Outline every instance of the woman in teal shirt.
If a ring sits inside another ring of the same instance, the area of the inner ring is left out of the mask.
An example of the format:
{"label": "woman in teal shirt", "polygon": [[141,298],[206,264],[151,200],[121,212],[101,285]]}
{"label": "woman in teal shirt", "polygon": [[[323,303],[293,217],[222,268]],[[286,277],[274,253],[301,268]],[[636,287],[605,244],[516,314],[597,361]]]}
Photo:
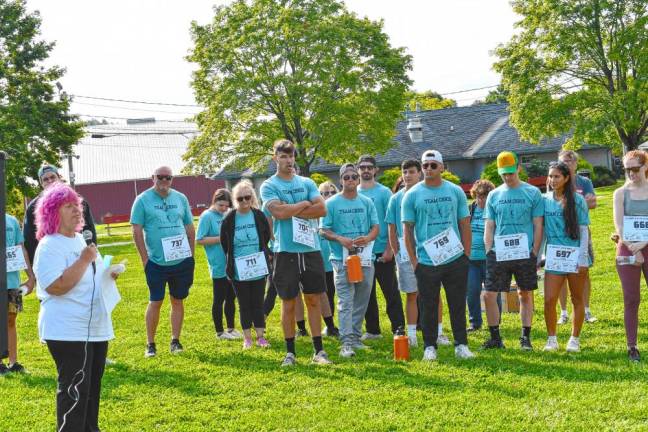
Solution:
{"label": "woman in teal shirt", "polygon": [[564,162],[552,162],[549,167],[548,182],[548,191],[544,196],[544,230],[546,251],[544,290],[545,294],[544,313],[548,336],[544,351],[553,351],[558,349],[556,330],[557,319],[556,306],[563,282],[567,279],[573,305],[574,315],[572,326],[572,334],[566,346],[567,352],[580,352],[580,334],[584,318],[584,288],[590,262],[587,250],[589,217],[586,201],[582,196],[576,193],[569,167]]}
{"label": "woman in teal shirt", "polygon": [[[243,338],[240,332],[234,329],[235,307],[235,296],[233,288],[225,273],[225,256],[220,241],[220,232],[222,221],[232,205],[231,193],[226,189],[218,189],[213,195],[210,208],[202,213],[199,219],[196,238],[196,242],[205,247],[213,288],[212,317],[218,339],[230,340]],[[227,330],[223,326],[223,308],[227,324]]]}

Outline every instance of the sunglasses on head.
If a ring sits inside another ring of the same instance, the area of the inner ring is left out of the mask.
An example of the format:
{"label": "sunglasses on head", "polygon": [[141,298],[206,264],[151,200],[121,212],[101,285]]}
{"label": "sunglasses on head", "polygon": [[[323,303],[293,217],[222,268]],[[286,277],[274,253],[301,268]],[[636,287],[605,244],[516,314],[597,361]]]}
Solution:
{"label": "sunglasses on head", "polygon": [[428,169],[428,167],[433,170],[438,168],[439,165],[438,164],[434,162],[429,162],[431,163],[423,163],[422,166],[423,169]]}
{"label": "sunglasses on head", "polygon": [[356,180],[360,177],[356,174],[351,174],[353,175],[344,175],[343,178],[344,181],[352,180]]}
{"label": "sunglasses on head", "polygon": [[324,196],[330,196],[335,195],[336,192],[334,191],[325,191],[321,192],[321,195]]}
{"label": "sunglasses on head", "polygon": [[156,175],[156,178],[161,181],[163,180],[170,181],[172,180],[173,176],[171,175]]}
{"label": "sunglasses on head", "polygon": [[627,173],[631,172],[636,173],[640,172],[641,166],[636,166],[638,167],[624,167],[624,171]]}
{"label": "sunglasses on head", "polygon": [[235,199],[240,203],[244,201],[251,201],[252,197],[251,195],[246,195],[244,196],[240,196]]}
{"label": "sunglasses on head", "polygon": [[359,165],[358,168],[360,170],[371,170],[375,167],[372,165]]}

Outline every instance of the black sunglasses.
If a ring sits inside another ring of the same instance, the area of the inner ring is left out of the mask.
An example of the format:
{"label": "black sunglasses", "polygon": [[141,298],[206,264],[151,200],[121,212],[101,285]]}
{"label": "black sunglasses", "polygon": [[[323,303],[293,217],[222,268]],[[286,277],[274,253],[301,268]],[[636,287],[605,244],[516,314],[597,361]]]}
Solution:
{"label": "black sunglasses", "polygon": [[325,196],[331,196],[336,194],[336,192],[334,191],[325,191],[320,193],[322,194],[320,195]]}
{"label": "black sunglasses", "polygon": [[171,175],[156,175],[156,178],[161,181],[163,180],[170,181],[172,180],[173,176]]}
{"label": "black sunglasses", "polygon": [[434,170],[435,169],[437,169],[439,165],[436,163],[432,162],[430,163],[423,163],[422,166],[423,169],[427,169],[428,167]]}
{"label": "black sunglasses", "polygon": [[624,167],[624,171],[627,173],[631,172],[636,173],[640,172],[641,166],[637,166],[639,167]]}
{"label": "black sunglasses", "polygon": [[240,203],[244,201],[249,201],[253,198],[252,197],[251,195],[246,195],[244,196],[240,196],[235,199]]}
{"label": "black sunglasses", "polygon": [[345,181],[352,180],[356,180],[360,177],[356,174],[352,174],[354,175],[347,175],[343,176],[343,180]]}

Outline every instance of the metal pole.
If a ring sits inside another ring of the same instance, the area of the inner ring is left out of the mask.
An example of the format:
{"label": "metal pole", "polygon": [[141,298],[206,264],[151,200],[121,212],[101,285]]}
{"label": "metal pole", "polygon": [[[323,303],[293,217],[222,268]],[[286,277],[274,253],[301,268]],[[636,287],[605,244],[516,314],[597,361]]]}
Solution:
{"label": "metal pole", "polygon": [[69,178],[70,184],[73,189],[75,188],[75,175],[73,165],[73,157],[74,155],[70,153],[67,157],[68,158]]}
{"label": "metal pole", "polygon": [[8,358],[8,306],[7,283],[6,260],[6,222],[5,218],[6,206],[5,167],[7,154],[0,150],[0,359]]}

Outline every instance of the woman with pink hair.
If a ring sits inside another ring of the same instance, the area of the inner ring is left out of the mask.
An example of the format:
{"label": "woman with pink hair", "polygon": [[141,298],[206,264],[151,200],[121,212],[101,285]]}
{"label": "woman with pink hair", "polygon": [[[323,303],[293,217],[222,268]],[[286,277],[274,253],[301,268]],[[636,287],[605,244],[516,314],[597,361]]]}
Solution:
{"label": "woman with pink hair", "polygon": [[[57,431],[99,430],[98,417],[101,384],[109,340],[114,338],[112,322],[101,295],[104,267],[94,244],[87,245],[79,231],[83,226],[81,198],[70,186],[60,183],[47,189],[37,204],[36,212],[37,238],[39,242],[35,255],[34,270],[37,281],[37,296],[41,302],[38,323],[40,340],[45,341],[56,364],[58,375],[57,406]],[[112,274],[114,280],[118,275]]]}

